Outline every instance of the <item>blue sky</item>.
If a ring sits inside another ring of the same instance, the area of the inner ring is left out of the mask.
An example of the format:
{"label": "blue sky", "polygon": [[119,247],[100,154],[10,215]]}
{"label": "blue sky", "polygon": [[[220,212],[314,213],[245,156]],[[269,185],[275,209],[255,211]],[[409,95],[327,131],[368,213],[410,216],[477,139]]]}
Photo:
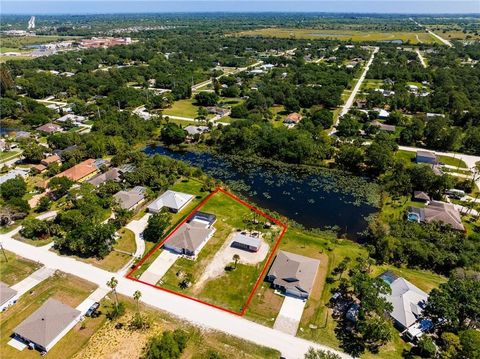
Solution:
{"label": "blue sky", "polygon": [[85,0],[1,0],[1,13],[6,14],[21,14],[30,15],[53,14],[83,14],[116,13],[153,13],[176,12],[267,12],[271,11],[280,12],[331,12],[354,13],[464,13],[480,13],[480,0],[463,0],[458,1],[444,0],[426,0],[422,1],[404,0],[379,0],[373,1],[351,0],[312,0],[308,1],[264,0],[251,1],[247,0],[219,0],[215,1],[191,0],[178,0],[174,1],[156,0],[140,0],[136,1],[128,0],[109,0],[105,1]]}

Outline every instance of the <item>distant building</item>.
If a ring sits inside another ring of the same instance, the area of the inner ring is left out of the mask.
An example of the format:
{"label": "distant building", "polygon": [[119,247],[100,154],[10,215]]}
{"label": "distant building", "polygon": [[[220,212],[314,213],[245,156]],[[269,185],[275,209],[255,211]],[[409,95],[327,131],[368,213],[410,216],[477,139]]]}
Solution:
{"label": "distant building", "polygon": [[109,169],[105,172],[97,175],[88,180],[88,184],[89,183],[97,187],[104,183],[108,181],[120,182],[121,180],[122,172],[117,168],[113,168]]}
{"label": "distant building", "polygon": [[56,163],[60,163],[61,161],[61,157],[55,154],[50,156],[49,156],[42,160],[41,163],[43,165],[47,167],[51,165],[52,164]]}
{"label": "distant building", "polygon": [[68,121],[70,121],[74,123],[81,123],[85,121],[87,119],[83,116],[82,116],[71,114],[67,114],[55,120],[57,122],[64,123]]}
{"label": "distant building", "polygon": [[415,158],[416,163],[421,163],[435,165],[439,162],[438,161],[437,157],[434,152],[433,154],[432,152],[420,150],[416,152],[416,160]]}
{"label": "distant building", "polygon": [[209,130],[208,126],[200,126],[190,125],[184,128],[184,129],[190,137],[195,135],[204,133],[209,131]]}
{"label": "distant building", "polygon": [[37,131],[43,132],[49,134],[62,131],[62,129],[59,125],[51,123],[48,123],[36,128]]}
{"label": "distant building", "polygon": [[38,309],[28,317],[13,330],[14,336],[42,352],[47,352],[77,323],[81,315],[80,311],[72,308],[54,299],[50,298]]}
{"label": "distant building", "polygon": [[194,196],[189,194],[179,192],[168,190],[165,192],[151,203],[147,206],[149,213],[156,213],[160,212],[163,207],[167,208],[172,212],[177,213],[183,208],[192,200],[193,200]]}
{"label": "distant building", "polygon": [[303,117],[298,113],[294,112],[295,113],[290,113],[285,119],[283,122],[284,122],[284,124],[292,125],[296,125],[297,124],[301,121]]}
{"label": "distant building", "polygon": [[130,37],[120,38],[110,38],[112,37],[104,38],[98,38],[94,37],[90,39],[84,39],[80,41],[80,47],[87,48],[106,48],[119,45],[128,45],[132,43],[132,41]]}
{"label": "distant building", "polygon": [[392,125],[385,124],[380,122],[376,120],[371,122],[372,125],[380,129],[381,130],[388,132],[395,132],[396,130],[396,126]]}
{"label": "distant building", "polygon": [[267,275],[267,280],[272,283],[274,288],[282,290],[285,294],[304,299],[308,298],[313,287],[320,262],[319,260],[284,251],[279,251]]}
{"label": "distant building", "polygon": [[91,177],[99,171],[95,165],[95,159],[88,159],[56,175],[55,177],[66,177],[75,182],[81,182]]}
{"label": "distant building", "polygon": [[426,208],[413,207],[409,207],[407,215],[408,220],[423,223],[432,223],[437,222],[450,227],[453,229],[460,231],[465,231],[465,228],[462,222],[461,216],[459,212],[453,204],[440,201],[431,201]]}
{"label": "distant building", "polygon": [[445,118],[445,115],[444,114],[436,113],[426,113],[425,117],[427,121],[428,120],[433,119],[438,117]]}
{"label": "distant building", "polygon": [[145,195],[144,197],[145,187],[137,186],[127,191],[123,190],[118,192],[113,196],[114,200],[118,203],[120,207],[127,210],[131,210],[135,209],[138,205],[144,201]]}

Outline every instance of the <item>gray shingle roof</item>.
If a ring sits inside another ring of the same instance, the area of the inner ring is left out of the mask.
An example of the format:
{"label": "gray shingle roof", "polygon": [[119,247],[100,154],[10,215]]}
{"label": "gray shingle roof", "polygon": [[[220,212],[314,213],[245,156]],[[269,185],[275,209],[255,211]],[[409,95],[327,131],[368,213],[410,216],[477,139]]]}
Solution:
{"label": "gray shingle roof", "polygon": [[38,309],[13,330],[13,332],[45,348],[47,348],[52,341],[73,321],[79,317],[81,313],[80,311],[72,308],[54,299],[50,298]]}
{"label": "gray shingle roof", "polygon": [[12,298],[17,294],[17,291],[9,287],[9,286],[2,282],[0,282],[0,307]]}
{"label": "gray shingle roof", "polygon": [[279,251],[271,268],[268,274],[269,277],[274,277],[273,284],[287,289],[294,288],[303,292],[310,293],[313,287],[318,268],[320,261],[315,259],[284,251]]}
{"label": "gray shingle roof", "polygon": [[148,209],[156,212],[160,210],[161,208],[165,207],[179,211],[178,210],[180,209],[187,203],[195,197],[189,194],[168,190],[159,197],[149,204]]}

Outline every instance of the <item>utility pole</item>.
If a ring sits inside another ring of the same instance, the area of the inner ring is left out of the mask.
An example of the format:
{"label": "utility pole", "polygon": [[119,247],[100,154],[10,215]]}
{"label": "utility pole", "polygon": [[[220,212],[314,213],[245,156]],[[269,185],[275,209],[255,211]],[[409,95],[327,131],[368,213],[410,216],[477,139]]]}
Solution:
{"label": "utility pole", "polygon": [[4,257],[6,262],[8,262],[8,259],[6,255],[5,251],[3,247],[3,245],[0,241],[0,248]]}

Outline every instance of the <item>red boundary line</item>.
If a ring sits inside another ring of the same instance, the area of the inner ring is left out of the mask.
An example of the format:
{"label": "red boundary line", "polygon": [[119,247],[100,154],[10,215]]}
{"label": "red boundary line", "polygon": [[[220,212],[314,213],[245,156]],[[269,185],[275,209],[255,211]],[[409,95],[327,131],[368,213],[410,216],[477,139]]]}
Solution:
{"label": "red boundary line", "polygon": [[[141,260],[126,276],[126,278],[175,295],[221,310],[238,316],[242,316],[244,315],[253,296],[264,276],[267,269],[277,250],[281,240],[287,229],[287,225],[280,221],[268,215],[229,192],[219,187],[212,192],[195,207],[186,218],[179,223],[172,231],[145,256]],[[257,213],[268,219],[276,224],[281,226],[282,230],[260,274],[255,283],[253,288],[240,312],[236,312],[198,299],[175,291],[142,281],[136,278],[132,277],[133,273],[156,251],[171,237],[178,228],[182,225],[209,200],[218,192],[220,192],[228,196]]]}

